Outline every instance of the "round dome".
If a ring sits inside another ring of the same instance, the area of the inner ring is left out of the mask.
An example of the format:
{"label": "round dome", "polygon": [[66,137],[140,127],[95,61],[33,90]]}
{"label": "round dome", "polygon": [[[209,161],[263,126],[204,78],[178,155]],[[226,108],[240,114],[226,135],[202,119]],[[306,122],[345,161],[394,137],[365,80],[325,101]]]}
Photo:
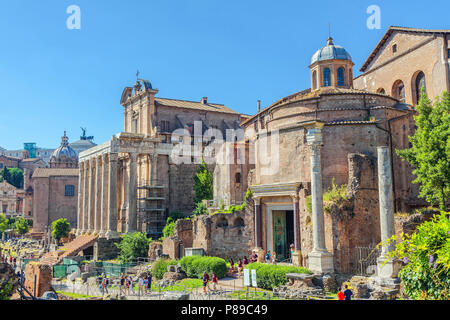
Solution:
{"label": "round dome", "polygon": [[66,132],[64,132],[64,136],[62,138],[61,146],[55,150],[53,152],[50,158],[50,162],[52,167],[56,166],[60,164],[72,164],[76,165],[78,162],[78,158],[77,154],[75,150],[69,146],[68,139],[67,135],[66,137]]}
{"label": "round dome", "polygon": [[338,45],[333,44],[332,38],[329,38],[326,46],[318,50],[312,57],[311,61],[311,65],[318,61],[333,60],[333,59],[348,60],[352,61],[350,54],[342,47]]}

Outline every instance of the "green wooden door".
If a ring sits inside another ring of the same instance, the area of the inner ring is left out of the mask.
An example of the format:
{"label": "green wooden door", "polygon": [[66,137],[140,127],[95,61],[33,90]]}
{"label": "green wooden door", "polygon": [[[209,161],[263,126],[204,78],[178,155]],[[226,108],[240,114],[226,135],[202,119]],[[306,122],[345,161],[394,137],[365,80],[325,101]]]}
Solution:
{"label": "green wooden door", "polygon": [[278,261],[287,259],[286,244],[287,239],[286,238],[286,215],[285,211],[273,211],[273,236],[274,250],[276,253]]}

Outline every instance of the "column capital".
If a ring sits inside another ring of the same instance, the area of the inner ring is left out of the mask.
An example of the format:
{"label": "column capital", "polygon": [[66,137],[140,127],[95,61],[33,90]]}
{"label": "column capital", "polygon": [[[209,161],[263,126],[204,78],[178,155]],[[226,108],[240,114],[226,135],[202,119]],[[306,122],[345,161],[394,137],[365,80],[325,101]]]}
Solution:
{"label": "column capital", "polygon": [[108,154],[109,162],[117,162],[118,160],[118,154],[116,153],[110,153]]}
{"label": "column capital", "polygon": [[292,198],[294,202],[298,202],[299,200],[299,195],[298,193],[294,193],[290,195]]}
{"label": "column capital", "polygon": [[255,205],[260,205],[261,203],[261,198],[263,197],[258,196],[254,196],[252,197],[255,203]]}

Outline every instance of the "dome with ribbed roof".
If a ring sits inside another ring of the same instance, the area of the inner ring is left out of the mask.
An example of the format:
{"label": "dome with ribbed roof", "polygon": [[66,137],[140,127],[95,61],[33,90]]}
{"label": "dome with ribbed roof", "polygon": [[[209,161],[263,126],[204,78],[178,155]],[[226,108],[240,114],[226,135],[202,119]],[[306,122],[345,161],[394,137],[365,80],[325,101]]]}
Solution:
{"label": "dome with ribbed roof", "polygon": [[78,158],[77,154],[75,150],[69,146],[68,138],[65,131],[63,138],[62,136],[61,146],[55,150],[53,152],[50,158],[50,168],[74,168],[78,167]]}
{"label": "dome with ribbed roof", "polygon": [[330,37],[327,42],[326,46],[320,49],[312,56],[311,61],[311,65],[319,61],[332,60],[336,59],[343,60],[347,60],[351,61],[352,59],[350,55],[342,46],[336,45],[333,43],[333,39]]}

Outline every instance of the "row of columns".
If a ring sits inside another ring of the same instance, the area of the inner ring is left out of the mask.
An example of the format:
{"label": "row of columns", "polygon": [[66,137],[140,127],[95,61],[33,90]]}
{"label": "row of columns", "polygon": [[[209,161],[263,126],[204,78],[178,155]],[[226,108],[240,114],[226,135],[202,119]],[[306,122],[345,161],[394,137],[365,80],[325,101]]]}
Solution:
{"label": "row of columns", "polygon": [[118,153],[108,153],[80,162],[79,188],[78,203],[78,227],[77,234],[97,234],[102,237],[113,238],[117,237],[117,195],[116,191],[117,183],[118,157]]}

